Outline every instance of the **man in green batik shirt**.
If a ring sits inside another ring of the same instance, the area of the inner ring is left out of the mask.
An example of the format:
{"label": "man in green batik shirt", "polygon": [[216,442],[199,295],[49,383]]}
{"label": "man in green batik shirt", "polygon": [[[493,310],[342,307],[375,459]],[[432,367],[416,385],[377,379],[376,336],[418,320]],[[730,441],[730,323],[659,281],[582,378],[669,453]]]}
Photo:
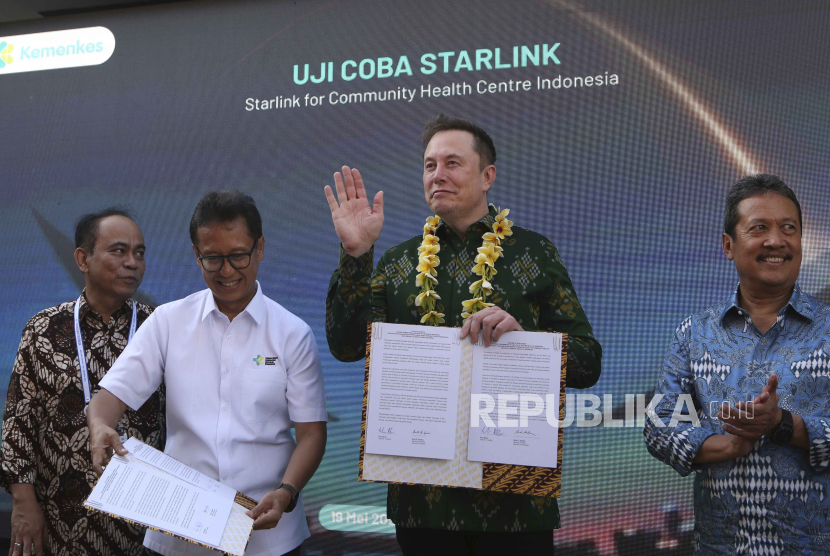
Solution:
{"label": "man in green batik shirt", "polygon": [[[481,333],[486,346],[508,331],[524,330],[568,333],[567,387],[584,389],[595,384],[600,376],[601,350],[555,246],[542,235],[516,226],[502,242],[503,252],[496,262],[489,307],[462,319],[462,302],[472,298],[468,287],[479,278],[471,271],[484,234],[490,232],[497,213],[487,202],[486,193],[494,183],[496,154],[492,139],[484,130],[470,122],[441,114],[429,121],[421,137],[424,148],[423,180],[425,197],[430,209],[441,218],[436,230],[440,247],[436,291],[439,297],[435,310],[444,314],[443,326],[462,327],[462,339],[469,335],[474,343]],[[337,196],[327,185],[325,189],[336,231],[341,242],[340,263],[331,280],[327,298],[326,330],[330,351],[340,361],[356,361],[365,357],[366,330],[369,320],[420,325],[422,309],[414,303],[419,290],[416,279],[422,233],[384,253],[373,272],[373,247],[383,225],[383,193],[378,191],[370,207],[360,172],[345,166],[334,176]],[[388,514],[396,525],[397,538],[405,556],[423,554],[494,554],[528,555],[553,554],[552,530],[561,526],[556,499],[455,488],[389,485]],[[522,215],[511,214],[520,224]]]}

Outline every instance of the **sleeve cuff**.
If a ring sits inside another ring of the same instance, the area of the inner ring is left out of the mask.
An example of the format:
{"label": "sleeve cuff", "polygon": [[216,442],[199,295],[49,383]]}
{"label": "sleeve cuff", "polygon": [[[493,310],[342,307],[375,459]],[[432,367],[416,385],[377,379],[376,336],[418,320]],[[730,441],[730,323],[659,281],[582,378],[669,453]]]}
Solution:
{"label": "sleeve cuff", "polygon": [[374,246],[372,246],[369,251],[358,257],[353,257],[344,251],[341,243],[340,250],[339,269],[343,277],[353,280],[370,280],[373,270]]}
{"label": "sleeve cuff", "polygon": [[328,416],[325,409],[306,409],[308,410],[294,411],[289,411],[289,416],[292,422],[298,422],[302,423],[311,422],[328,422]]}
{"label": "sleeve cuff", "polygon": [[28,461],[21,461],[17,463],[13,460],[11,461],[4,461],[0,473],[0,486],[10,493],[12,484],[35,484],[36,472],[33,465]]}
{"label": "sleeve cuff", "polygon": [[671,409],[677,401],[677,394],[665,396],[661,402],[655,407],[650,403],[646,413],[646,425],[644,429],[645,440],[649,450],[656,458],[670,466],[679,474],[684,477],[695,471],[702,469],[704,465],[694,465],[693,461],[697,455],[706,439],[717,433],[702,426],[694,426],[690,423],[679,423],[674,427],[670,427]]}
{"label": "sleeve cuff", "polygon": [[134,411],[138,411],[147,400],[142,398],[131,391],[129,387],[114,380],[107,381],[107,379],[110,375],[108,374],[100,381],[99,386],[109,392]]}

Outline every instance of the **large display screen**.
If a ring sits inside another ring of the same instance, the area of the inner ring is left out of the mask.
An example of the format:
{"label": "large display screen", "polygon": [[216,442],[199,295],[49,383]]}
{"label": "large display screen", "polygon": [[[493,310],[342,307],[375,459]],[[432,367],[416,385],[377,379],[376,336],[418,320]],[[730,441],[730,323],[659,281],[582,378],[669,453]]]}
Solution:
{"label": "large display screen", "polygon": [[[135,215],[147,243],[147,270],[139,293],[158,305],[205,288],[191,249],[187,226],[196,203],[208,190],[238,188],[254,197],[264,218],[265,257],[258,274],[264,293],[310,324],[321,350],[330,420],[327,454],[304,494],[312,537],[304,544],[309,554],[396,554],[393,527],[385,518],[386,485],[357,482],[364,363],[340,363],[328,353],[325,336],[325,296],[339,248],[323,188],[343,164],[360,168],[370,195],[385,190],[386,221],[374,255],[420,233],[428,210],[423,195],[420,133],[427,119],[440,112],[469,119],[486,128],[496,142],[498,174],[488,200],[509,209],[514,224],[541,233],[556,243],[603,351],[601,380],[591,389],[612,416],[622,415],[626,397],[653,390],[670,337],[682,319],[733,293],[738,276],[720,249],[725,191],[740,176],[763,171],[779,175],[797,192],[804,212],[804,260],[799,281],[806,292],[827,300],[830,290],[830,11],[825,2],[532,0],[310,1],[187,2],[0,25],[0,55],[0,307],[0,385],[7,386],[23,326],[40,310],[78,297],[83,278],[73,260],[73,226],[80,214],[112,205],[127,206]],[[554,534],[558,551],[613,554],[635,539],[646,555],[677,518],[683,531],[693,519],[690,482],[647,454],[640,425],[567,428],[560,505],[563,527]],[[85,52],[12,45],[17,36],[96,27],[111,45]],[[67,61],[86,54],[90,65]]]}

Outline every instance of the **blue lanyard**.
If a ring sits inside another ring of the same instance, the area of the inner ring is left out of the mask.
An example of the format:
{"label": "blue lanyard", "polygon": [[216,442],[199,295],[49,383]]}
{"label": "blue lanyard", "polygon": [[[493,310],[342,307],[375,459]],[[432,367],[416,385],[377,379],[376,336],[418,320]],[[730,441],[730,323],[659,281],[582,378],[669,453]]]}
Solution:
{"label": "blue lanyard", "polygon": [[[87,362],[80,324],[80,306],[82,299],[83,293],[76,302],[74,310],[74,323],[75,337],[78,356],[79,367],[83,388],[85,404],[84,412],[86,413],[86,408],[91,400],[91,392],[89,379]],[[132,313],[128,339],[128,343],[135,333],[137,326],[137,311],[135,299],[132,302]]]}

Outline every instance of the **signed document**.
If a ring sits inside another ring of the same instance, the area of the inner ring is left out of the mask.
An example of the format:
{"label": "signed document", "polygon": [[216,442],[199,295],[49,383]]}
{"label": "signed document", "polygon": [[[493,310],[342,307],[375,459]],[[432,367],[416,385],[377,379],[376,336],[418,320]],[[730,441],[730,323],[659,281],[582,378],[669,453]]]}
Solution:
{"label": "signed document", "polygon": [[84,505],[89,508],[209,547],[228,554],[243,555],[254,521],[245,514],[245,509],[235,501],[237,494],[234,490],[196,471],[134,439],[129,439],[123,444],[129,452],[125,457],[114,455]]}
{"label": "signed document", "polygon": [[370,454],[451,460],[455,457],[460,358],[461,354],[459,329],[385,323],[375,323],[372,328],[365,451]]}
{"label": "signed document", "polygon": [[[558,426],[562,345],[562,334],[523,331],[504,333],[499,340],[488,347],[477,345],[473,349],[471,422],[468,440],[468,460],[474,461],[555,468],[557,463]],[[551,414],[550,424],[547,419],[549,410]]]}
{"label": "signed document", "polygon": [[128,438],[123,445],[136,458],[191,484],[230,500],[234,500],[237,492],[230,487],[203,474],[156,449],[133,438]]}

